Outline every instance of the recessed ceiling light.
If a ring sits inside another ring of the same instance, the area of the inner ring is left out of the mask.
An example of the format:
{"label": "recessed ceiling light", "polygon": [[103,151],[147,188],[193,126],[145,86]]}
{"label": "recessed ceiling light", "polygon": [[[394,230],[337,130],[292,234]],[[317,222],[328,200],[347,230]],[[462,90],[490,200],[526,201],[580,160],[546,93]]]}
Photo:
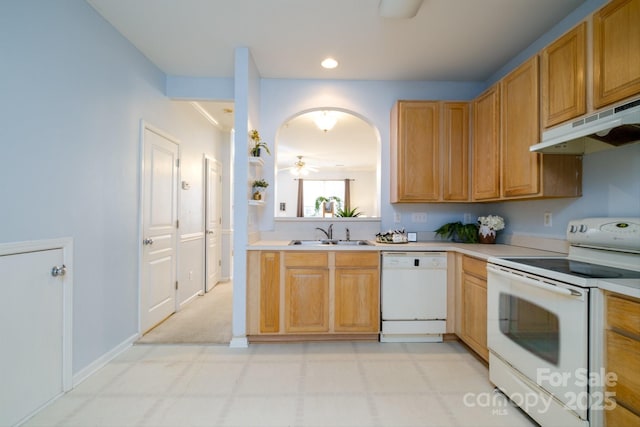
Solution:
{"label": "recessed ceiling light", "polygon": [[423,1],[424,0],[381,0],[379,4],[379,15],[384,18],[394,18],[409,19],[414,17],[418,12]]}
{"label": "recessed ceiling light", "polygon": [[332,69],[337,67],[338,66],[338,62],[335,59],[331,58],[325,58],[321,63],[322,67],[326,68],[327,69]]}

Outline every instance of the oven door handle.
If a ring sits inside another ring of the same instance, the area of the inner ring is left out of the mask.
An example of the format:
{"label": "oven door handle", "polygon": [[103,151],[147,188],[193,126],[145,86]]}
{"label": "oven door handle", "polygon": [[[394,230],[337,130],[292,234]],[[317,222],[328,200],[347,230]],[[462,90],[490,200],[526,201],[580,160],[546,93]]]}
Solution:
{"label": "oven door handle", "polygon": [[510,279],[517,279],[517,280],[536,287],[566,296],[572,296],[581,297],[582,295],[580,292],[570,289],[563,288],[558,286],[546,283],[542,281],[536,280],[523,275],[507,272],[503,270],[491,267],[490,268],[491,272]]}

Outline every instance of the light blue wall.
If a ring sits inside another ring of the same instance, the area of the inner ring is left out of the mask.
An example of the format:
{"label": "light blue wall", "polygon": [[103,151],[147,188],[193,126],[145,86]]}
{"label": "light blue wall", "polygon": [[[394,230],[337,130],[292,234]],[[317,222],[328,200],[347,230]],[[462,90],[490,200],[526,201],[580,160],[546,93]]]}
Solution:
{"label": "light blue wall", "polygon": [[[603,217],[626,216],[640,217],[640,142],[611,150],[589,154],[583,158],[583,196],[579,198],[514,202],[506,202],[487,206],[487,213],[496,213],[504,216],[507,223],[504,234],[513,233],[564,238],[568,220],[589,217]],[[552,213],[552,227],[545,227],[543,223],[545,211]]]}
{"label": "light blue wall", "polygon": [[[381,145],[380,149],[381,161],[381,217],[383,230],[401,225],[415,231],[430,230],[437,228],[444,218],[456,215],[462,220],[463,212],[474,212],[473,205],[390,205],[389,200],[389,142],[390,112],[395,101],[399,99],[460,100],[472,99],[484,88],[483,84],[475,82],[426,82],[303,80],[262,79],[261,134],[266,141],[277,142],[276,135],[278,128],[292,117],[302,111],[320,108],[335,108],[355,113],[374,126],[380,133]],[[261,224],[261,229],[268,230],[273,228],[273,199],[269,199],[265,208]],[[413,224],[410,220],[411,212],[428,212],[428,223]],[[266,157],[265,169],[269,174],[268,181],[274,182],[274,157]],[[399,213],[402,219],[400,224],[394,223],[394,213]]]}
{"label": "light blue wall", "polygon": [[[0,243],[71,236],[74,240],[73,371],[77,373],[133,335],[138,332],[138,203],[139,139],[141,118],[181,140],[184,176],[191,181],[202,178],[202,153],[220,156],[216,143],[223,137],[187,103],[170,102],[165,95],[165,76],[82,0],[9,0],[0,2],[0,91],[0,142],[2,146],[0,174]],[[183,197],[181,206],[185,220],[185,231],[201,230],[201,198],[190,199],[190,194]]]}

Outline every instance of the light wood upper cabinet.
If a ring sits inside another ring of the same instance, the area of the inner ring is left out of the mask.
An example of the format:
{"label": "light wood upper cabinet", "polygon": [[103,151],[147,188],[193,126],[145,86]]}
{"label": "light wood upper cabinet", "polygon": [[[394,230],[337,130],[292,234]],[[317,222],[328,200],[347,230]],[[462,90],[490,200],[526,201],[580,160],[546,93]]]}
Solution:
{"label": "light wood upper cabinet", "polygon": [[443,185],[442,198],[446,201],[469,201],[469,102],[443,102],[441,108],[441,134],[443,166]]}
{"label": "light wood upper cabinet", "polygon": [[439,102],[415,101],[398,101],[393,108],[391,116],[391,154],[390,163],[391,191],[391,202],[415,202],[436,201],[440,200],[440,149],[439,126]]}
{"label": "light wood upper cabinet", "polygon": [[586,23],[583,22],[544,49],[541,53],[541,90],[542,124],[543,128],[548,128],[586,113]]}
{"label": "light wood upper cabinet", "polygon": [[596,109],[624,99],[640,92],[640,0],[613,0],[598,11],[593,16],[593,102]]}
{"label": "light wood upper cabinet", "polygon": [[539,95],[538,80],[538,56],[536,55],[521,65],[501,80],[501,155],[503,196],[508,197],[534,195],[539,194],[540,184],[539,175],[540,159],[541,154],[529,152],[529,147],[539,142],[539,116],[538,99]]}
{"label": "light wood upper cabinet", "polygon": [[469,201],[468,151],[469,147],[469,108],[467,102],[421,101],[397,101],[391,113],[391,152],[390,161],[391,203],[454,201]]}
{"label": "light wood upper cabinet", "polygon": [[380,327],[379,274],[379,254],[375,252],[335,252],[335,332],[378,332]]}
{"label": "light wood upper cabinet", "polygon": [[473,114],[472,173],[472,197],[475,202],[500,198],[500,110],[499,85],[494,85],[474,100],[472,106]]}

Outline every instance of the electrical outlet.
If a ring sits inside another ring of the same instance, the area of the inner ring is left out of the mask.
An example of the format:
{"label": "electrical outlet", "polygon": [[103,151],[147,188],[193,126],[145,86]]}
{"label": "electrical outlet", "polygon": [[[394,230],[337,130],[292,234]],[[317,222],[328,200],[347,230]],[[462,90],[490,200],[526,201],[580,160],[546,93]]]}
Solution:
{"label": "electrical outlet", "polygon": [[551,227],[552,225],[552,213],[550,212],[545,212],[544,215],[544,226],[547,227]]}
{"label": "electrical outlet", "polygon": [[465,213],[464,216],[464,223],[467,224],[471,223],[472,221],[471,216],[472,218],[471,213]]}
{"label": "electrical outlet", "polygon": [[411,218],[413,223],[426,223],[427,221],[427,213],[413,213]]}
{"label": "electrical outlet", "polygon": [[394,223],[399,224],[401,221],[401,214],[397,212],[395,212],[394,215]]}

